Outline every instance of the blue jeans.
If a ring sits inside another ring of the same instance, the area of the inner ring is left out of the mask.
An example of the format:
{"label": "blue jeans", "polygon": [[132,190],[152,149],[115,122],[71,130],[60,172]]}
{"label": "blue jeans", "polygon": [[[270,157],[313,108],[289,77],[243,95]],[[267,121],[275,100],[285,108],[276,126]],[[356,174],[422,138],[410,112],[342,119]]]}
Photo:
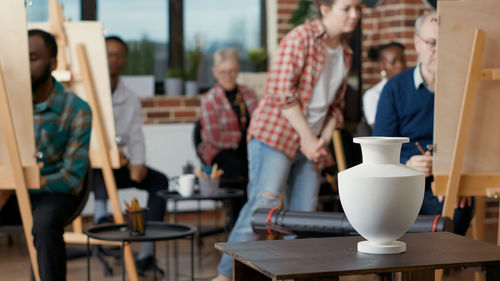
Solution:
{"label": "blue jeans", "polygon": [[[314,170],[314,163],[307,159],[299,150],[293,160],[279,151],[272,148],[257,139],[253,138],[248,145],[249,171],[249,183],[247,187],[248,200],[241,210],[235,225],[230,234],[228,242],[253,241],[258,239],[258,235],[254,234],[251,227],[251,218],[254,211],[259,208],[270,208],[277,207],[280,193],[285,190],[285,200],[284,205],[286,209],[297,211],[314,211],[316,206],[320,180],[319,172]],[[224,253],[218,266],[218,272],[225,276],[232,277],[232,257]],[[263,193],[272,194],[272,197],[263,195]]]}

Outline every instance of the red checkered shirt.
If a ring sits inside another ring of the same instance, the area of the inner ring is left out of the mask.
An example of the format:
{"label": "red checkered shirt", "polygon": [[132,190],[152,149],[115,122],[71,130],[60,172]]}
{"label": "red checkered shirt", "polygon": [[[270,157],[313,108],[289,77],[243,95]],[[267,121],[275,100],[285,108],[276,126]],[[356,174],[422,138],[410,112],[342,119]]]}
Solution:
{"label": "red checkered shirt", "polygon": [[[307,107],[317,81],[324,65],[327,51],[325,41],[326,34],[323,26],[318,19],[299,26],[288,33],[281,41],[268,75],[264,96],[252,116],[252,120],[248,132],[248,141],[254,137],[291,158],[295,157],[300,145],[300,137],[291,124],[281,112],[281,109],[286,108],[296,103],[300,105],[303,115],[307,117]],[[345,104],[344,98],[347,84],[347,75],[351,66],[352,51],[343,39],[344,60],[347,71],[342,84],[337,91],[335,98],[329,108],[328,116],[334,116],[337,120],[337,127],[343,127],[343,116],[342,112]],[[322,159],[315,165],[317,170],[334,164],[333,158],[330,153]]]}
{"label": "red checkered shirt", "polygon": [[[225,95],[225,90],[217,83],[212,89],[207,92],[201,102],[201,131],[202,141],[197,148],[200,155],[206,164],[212,163],[214,157],[221,151],[225,149],[237,149],[240,143],[242,135],[240,128],[240,121],[237,117]],[[242,85],[238,85],[238,89],[242,96],[242,98],[250,115],[256,107],[258,100],[253,90]]]}

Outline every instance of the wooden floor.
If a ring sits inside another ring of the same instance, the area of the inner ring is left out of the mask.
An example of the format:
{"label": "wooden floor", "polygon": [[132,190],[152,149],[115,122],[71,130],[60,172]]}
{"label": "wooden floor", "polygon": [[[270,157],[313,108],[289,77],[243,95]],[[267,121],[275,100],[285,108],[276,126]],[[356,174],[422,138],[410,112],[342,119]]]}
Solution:
{"label": "wooden floor", "polygon": [[[29,280],[29,259],[25,245],[22,237],[15,237],[12,245],[8,245],[8,241],[6,237],[0,237],[0,280],[21,281]],[[195,245],[195,280],[200,281],[210,281],[216,274],[216,267],[220,257],[220,253],[213,248],[214,242],[223,242],[226,238],[226,234],[218,234],[203,238],[203,245],[201,248],[201,256],[198,255],[199,248]],[[190,270],[190,262],[189,257],[190,249],[188,241],[183,240],[178,242],[178,275],[176,279],[175,264],[173,254],[173,242],[169,242],[169,277],[158,278],[158,280],[190,280],[189,276]],[[109,258],[110,265],[112,264],[114,272],[113,276],[104,276],[103,267],[96,258],[91,258],[91,280],[117,281],[121,279],[121,261]],[[85,258],[75,259],[67,262],[67,279],[72,281],[87,280],[87,263]],[[444,281],[456,280],[457,281],[474,281],[473,272],[468,270],[454,271],[444,278]],[[157,244],[157,255],[160,267],[166,270],[167,264],[167,242],[161,242]],[[346,281],[359,281],[363,280],[372,281],[379,281],[377,275],[365,275],[363,276],[355,276],[343,277],[339,280]],[[181,223],[187,223],[196,224],[196,217],[192,215],[185,215],[180,217]],[[210,223],[214,222],[214,218],[204,218],[201,220],[205,223]],[[152,275],[140,280],[153,280]],[[138,250],[138,245],[133,245],[133,250]],[[82,250],[86,247],[80,247]]]}

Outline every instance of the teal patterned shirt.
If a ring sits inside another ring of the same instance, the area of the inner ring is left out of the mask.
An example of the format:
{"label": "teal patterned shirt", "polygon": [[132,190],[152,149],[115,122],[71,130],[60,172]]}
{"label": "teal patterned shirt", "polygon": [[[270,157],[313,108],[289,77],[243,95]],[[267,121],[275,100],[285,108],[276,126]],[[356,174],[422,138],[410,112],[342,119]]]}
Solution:
{"label": "teal patterned shirt", "polygon": [[43,164],[41,171],[41,175],[46,177],[47,184],[42,186],[40,190],[30,190],[30,193],[46,192],[61,193],[77,195],[80,190],[89,165],[89,160],[88,155],[90,139],[92,114],[89,105],[66,88],[54,79],[54,90],[48,100],[42,103],[33,104],[35,138],[39,159]]}

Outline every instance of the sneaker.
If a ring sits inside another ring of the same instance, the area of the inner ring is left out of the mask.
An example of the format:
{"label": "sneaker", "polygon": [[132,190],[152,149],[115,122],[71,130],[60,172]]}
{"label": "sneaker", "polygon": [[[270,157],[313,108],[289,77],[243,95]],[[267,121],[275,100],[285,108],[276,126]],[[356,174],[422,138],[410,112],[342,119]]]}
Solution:
{"label": "sneaker", "polygon": [[158,267],[154,261],[152,256],[149,256],[143,259],[137,260],[136,261],[137,271],[139,276],[145,276],[147,272],[148,273],[154,274],[155,269],[158,275],[163,276],[164,276],[164,270],[159,267]]}

